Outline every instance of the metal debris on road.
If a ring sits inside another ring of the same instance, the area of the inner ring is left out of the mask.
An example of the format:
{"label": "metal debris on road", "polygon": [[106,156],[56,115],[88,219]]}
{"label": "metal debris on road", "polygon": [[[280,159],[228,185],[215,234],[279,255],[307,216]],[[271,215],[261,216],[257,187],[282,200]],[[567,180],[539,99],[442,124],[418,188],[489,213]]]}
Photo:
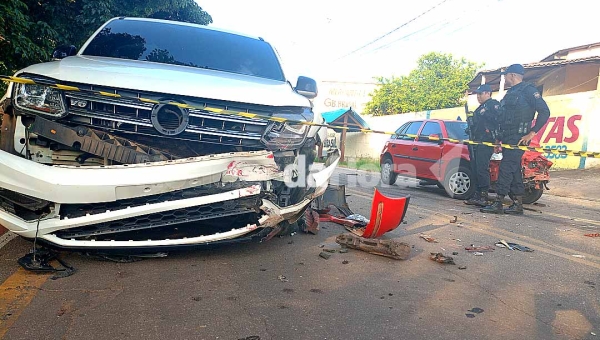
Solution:
{"label": "metal debris on road", "polygon": [[454,265],[455,263],[452,257],[450,256],[445,256],[444,254],[440,253],[431,253],[430,259],[439,263],[448,264],[452,264]]}
{"label": "metal debris on road", "polygon": [[409,244],[392,239],[388,239],[384,240],[380,239],[368,239],[352,234],[341,234],[336,237],[336,242],[341,245],[349,248],[361,250],[370,253],[388,257],[399,260],[404,260],[408,258],[411,251],[411,247]]}
{"label": "metal debris on road", "polygon": [[281,282],[288,282],[289,280],[283,275],[279,275],[278,278]]}
{"label": "metal debris on road", "polygon": [[572,257],[579,258],[585,258],[585,256],[583,255],[575,254],[571,256],[574,256]]}
{"label": "metal debris on road", "polygon": [[481,252],[473,252],[473,255],[478,256],[482,256],[485,255]]}
{"label": "metal debris on road", "polygon": [[425,240],[430,243],[438,243],[438,241],[434,238],[428,235],[421,234],[420,236],[419,234],[419,237]]}

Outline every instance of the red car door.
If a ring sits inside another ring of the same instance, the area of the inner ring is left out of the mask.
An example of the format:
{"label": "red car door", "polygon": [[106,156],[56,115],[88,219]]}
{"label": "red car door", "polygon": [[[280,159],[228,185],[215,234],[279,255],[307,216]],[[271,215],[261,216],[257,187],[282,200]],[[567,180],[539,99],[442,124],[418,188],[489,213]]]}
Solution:
{"label": "red car door", "polygon": [[394,166],[394,171],[405,176],[416,176],[416,168],[411,157],[413,154],[412,148],[415,137],[418,133],[423,122],[421,120],[407,123],[408,125],[396,138],[390,141],[389,150],[392,155]]}
{"label": "red car door", "polygon": [[[412,161],[416,168],[418,177],[439,180],[441,180],[441,162],[443,147],[443,142],[434,138],[441,138],[443,135],[440,123],[436,121],[426,121],[421,130],[418,139],[413,142],[412,153]],[[430,139],[429,137],[434,137]]]}

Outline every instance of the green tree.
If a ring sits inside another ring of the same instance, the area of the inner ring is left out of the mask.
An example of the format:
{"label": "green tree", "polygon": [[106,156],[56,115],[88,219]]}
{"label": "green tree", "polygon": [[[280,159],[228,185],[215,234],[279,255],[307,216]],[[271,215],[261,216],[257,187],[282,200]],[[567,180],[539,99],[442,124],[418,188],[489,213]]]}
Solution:
{"label": "green tree", "polygon": [[450,54],[431,52],[420,57],[417,63],[417,68],[413,70],[406,76],[386,78],[382,77],[376,79],[380,85],[372,95],[372,100],[365,106],[365,112],[374,115],[385,115],[454,107],[464,104],[464,97],[468,82],[475,76],[476,70],[482,66],[462,58],[457,60]]}
{"label": "green tree", "polygon": [[[193,0],[38,0],[0,0],[0,74],[11,75],[17,70],[32,64],[47,61],[53,49],[58,45],[72,44],[79,48],[91,34],[110,18],[122,16],[145,17],[189,22],[206,25],[212,23],[212,18]],[[5,85],[0,81],[0,93],[4,92]]]}

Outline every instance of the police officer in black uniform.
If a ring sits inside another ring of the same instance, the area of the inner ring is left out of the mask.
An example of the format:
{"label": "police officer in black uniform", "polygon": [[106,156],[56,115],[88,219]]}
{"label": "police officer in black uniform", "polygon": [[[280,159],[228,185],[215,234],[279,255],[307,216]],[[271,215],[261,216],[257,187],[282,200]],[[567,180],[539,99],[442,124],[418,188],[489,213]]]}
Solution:
{"label": "police officer in black uniform", "polygon": [[[524,68],[519,64],[512,64],[504,71],[506,85],[510,87],[501,102],[499,121],[500,129],[500,137],[503,144],[516,145],[528,145],[535,135],[546,123],[550,115],[550,110],[537,89],[532,83],[523,82]],[[522,174],[521,161],[524,151],[518,149],[502,148],[503,157],[500,164],[499,177],[496,186],[497,197],[493,204],[481,209],[481,212],[500,214],[504,213],[522,215],[523,211],[522,201],[525,191]],[[503,209],[502,203],[505,196],[510,193],[514,201],[508,209]],[[535,126],[531,127],[536,111]]]}
{"label": "police officer in black uniform", "polygon": [[[489,85],[485,84],[478,87],[474,92],[480,105],[473,113],[470,135],[474,141],[487,142],[496,142],[498,127],[498,111],[500,107],[500,103],[496,100],[491,98],[492,90]],[[476,167],[477,189],[476,193],[469,199],[464,202],[469,205],[475,205],[483,207],[489,205],[488,193],[490,186],[490,176],[489,169],[490,159],[494,151],[492,147],[481,145],[475,145],[473,148],[474,158]]]}

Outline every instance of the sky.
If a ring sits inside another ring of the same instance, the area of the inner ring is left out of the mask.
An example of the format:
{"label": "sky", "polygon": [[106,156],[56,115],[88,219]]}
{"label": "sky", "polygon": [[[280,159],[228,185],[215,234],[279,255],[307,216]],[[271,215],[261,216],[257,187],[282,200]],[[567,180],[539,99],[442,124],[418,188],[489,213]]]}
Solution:
{"label": "sky", "polygon": [[511,64],[536,62],[561,49],[592,43],[600,42],[600,31],[596,26],[599,3],[592,0],[571,0],[567,2],[532,0],[432,0],[406,1],[375,0],[363,1],[319,0],[287,1],[283,0],[197,0],[198,4],[213,17],[213,23],[209,25],[262,37],[276,48],[282,59],[286,75],[293,84],[300,74],[322,81],[373,82],[374,77],[382,76],[387,77],[405,75],[415,68],[417,59],[422,55],[431,52],[451,53],[456,58],[462,57],[477,63],[484,63],[483,69],[493,69]]}

